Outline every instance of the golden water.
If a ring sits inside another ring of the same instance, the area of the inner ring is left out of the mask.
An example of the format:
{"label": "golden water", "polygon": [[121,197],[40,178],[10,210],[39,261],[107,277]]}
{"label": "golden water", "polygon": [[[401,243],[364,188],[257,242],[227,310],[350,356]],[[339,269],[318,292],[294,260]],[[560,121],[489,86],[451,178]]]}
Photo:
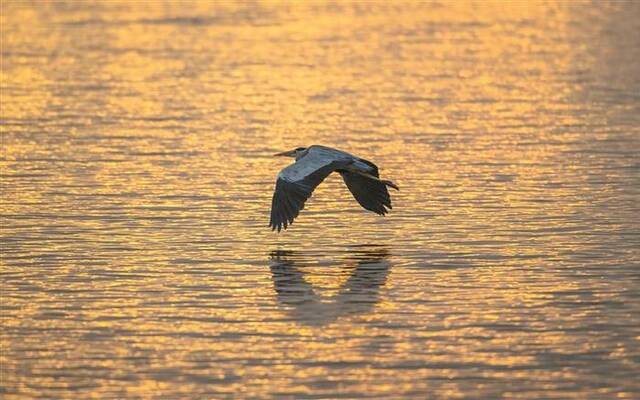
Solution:
{"label": "golden water", "polygon": [[[3,398],[299,398],[368,397],[375,398],[640,398],[640,27],[639,2],[539,2],[347,3],[23,2],[1,2],[1,189],[1,393]],[[399,184],[392,213],[383,218],[360,209],[338,177],[330,177],[318,190],[292,228],[278,235],[267,228],[274,176],[290,161],[270,154],[314,143],[335,146],[378,163],[383,177]]]}

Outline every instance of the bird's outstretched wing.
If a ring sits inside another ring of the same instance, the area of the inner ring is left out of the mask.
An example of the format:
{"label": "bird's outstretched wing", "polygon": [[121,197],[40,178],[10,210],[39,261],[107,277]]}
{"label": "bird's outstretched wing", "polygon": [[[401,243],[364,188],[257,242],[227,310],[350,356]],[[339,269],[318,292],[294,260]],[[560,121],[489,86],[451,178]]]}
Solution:
{"label": "bird's outstretched wing", "polygon": [[280,232],[282,228],[286,229],[299,214],[304,207],[304,203],[311,195],[313,191],[329,174],[337,169],[343,168],[352,163],[352,159],[341,152],[313,145],[304,156],[291,165],[283,169],[278,175],[272,201],[271,216],[269,225],[272,229]]}
{"label": "bird's outstretched wing", "polygon": [[[380,215],[384,215],[388,212],[387,208],[392,209],[390,196],[385,183],[367,177],[353,172],[344,171],[340,173],[346,185],[358,203],[364,208]],[[378,177],[377,168],[373,176]]]}

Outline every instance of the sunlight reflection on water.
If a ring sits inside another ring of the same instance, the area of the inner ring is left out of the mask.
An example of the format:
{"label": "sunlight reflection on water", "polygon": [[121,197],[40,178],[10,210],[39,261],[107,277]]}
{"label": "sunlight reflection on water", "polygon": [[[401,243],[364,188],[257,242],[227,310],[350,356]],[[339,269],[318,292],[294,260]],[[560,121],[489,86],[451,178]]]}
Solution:
{"label": "sunlight reflection on water", "polygon": [[[5,2],[1,8],[2,255],[2,339],[0,392],[4,398],[141,397],[297,397],[450,398],[506,397],[619,398],[640,396],[640,327],[640,160],[640,8],[637,3],[329,3],[37,3]],[[278,235],[266,228],[275,175],[288,161],[269,156],[275,152],[313,143],[333,145],[378,163],[382,175],[403,188],[393,194],[394,210],[383,219],[360,209],[337,176],[325,180],[291,229]]]}

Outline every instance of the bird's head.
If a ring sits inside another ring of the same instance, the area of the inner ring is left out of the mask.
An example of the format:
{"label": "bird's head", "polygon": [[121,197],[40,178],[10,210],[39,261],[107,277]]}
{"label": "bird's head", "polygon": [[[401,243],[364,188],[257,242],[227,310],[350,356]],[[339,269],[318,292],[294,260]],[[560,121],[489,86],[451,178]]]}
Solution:
{"label": "bird's head", "polygon": [[307,150],[307,148],[303,147],[299,147],[297,148],[292,150],[274,154],[274,156],[281,156],[297,158],[302,155],[303,152]]}

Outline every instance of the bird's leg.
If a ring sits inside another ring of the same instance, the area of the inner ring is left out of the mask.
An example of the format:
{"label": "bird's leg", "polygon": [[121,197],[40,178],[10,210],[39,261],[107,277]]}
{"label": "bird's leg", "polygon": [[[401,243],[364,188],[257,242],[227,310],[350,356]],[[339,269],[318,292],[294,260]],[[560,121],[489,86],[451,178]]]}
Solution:
{"label": "bird's leg", "polygon": [[399,191],[399,187],[392,182],[387,180],[383,180],[368,173],[356,170],[352,171],[360,175],[380,182]]}

